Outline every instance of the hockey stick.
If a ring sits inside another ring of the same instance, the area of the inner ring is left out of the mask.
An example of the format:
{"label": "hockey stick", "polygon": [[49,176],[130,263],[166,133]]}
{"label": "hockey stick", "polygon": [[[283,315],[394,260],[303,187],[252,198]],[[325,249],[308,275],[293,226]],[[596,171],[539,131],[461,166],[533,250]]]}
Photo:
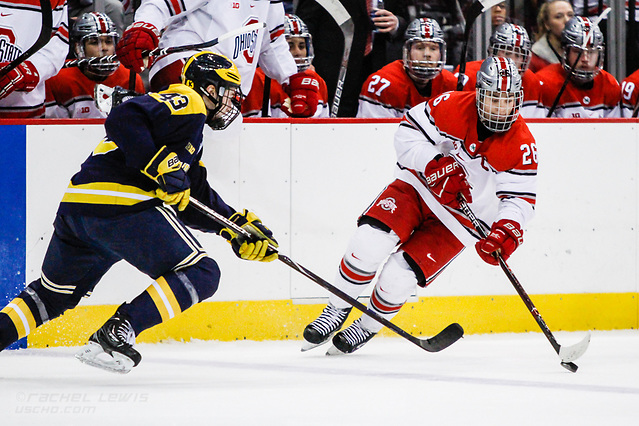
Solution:
{"label": "hockey stick", "polygon": [[483,12],[503,1],[504,0],[475,0],[468,10],[465,18],[466,24],[465,22],[464,38],[462,46],[458,78],[456,90],[460,92],[463,88],[463,83],[466,66],[466,57],[470,34],[475,21]]}
{"label": "hockey stick", "polygon": [[[568,370],[572,372],[577,372],[578,366],[572,362],[580,357],[586,350],[590,341],[590,333],[580,342],[574,345],[567,347],[562,346],[558,343],[530,298],[512,271],[499,252],[494,254],[504,272],[530,312],[558,355],[561,359],[561,365]],[[486,238],[488,236],[487,232],[469,207],[464,198],[460,195],[459,198],[460,207],[465,216],[470,220],[475,228],[482,238]]]}
{"label": "hockey stick", "polygon": [[590,40],[594,38],[594,27],[598,25],[601,20],[612,10],[610,8],[605,9],[593,23],[592,30],[588,33],[583,42],[580,50],[574,62],[570,67],[569,71],[566,76],[560,90],[555,98],[553,103],[548,113],[546,118],[550,118],[554,112],[558,104],[560,99],[564,92],[571,78],[575,71],[576,67],[580,60],[584,50]]}
{"label": "hockey stick", "polygon": [[[159,47],[151,51],[149,51],[147,56],[153,56],[157,57],[175,53],[183,52],[193,50],[198,50],[208,48],[214,46],[227,39],[248,31],[258,30],[266,27],[266,23],[260,23],[258,22],[235,29],[224,34],[216,38],[206,42],[195,44],[161,48]],[[65,68],[82,66],[92,64],[107,63],[111,63],[117,60],[117,55],[105,55],[107,56],[78,59],[67,61],[64,65]]]}
{"label": "hockey stick", "polygon": [[[278,260],[310,279],[322,287],[340,298],[370,317],[421,348],[429,352],[437,352],[442,350],[453,344],[463,336],[463,329],[458,323],[452,323],[435,336],[425,339],[420,339],[411,335],[399,327],[369,309],[361,303],[301,265],[282,254],[278,252]],[[242,235],[246,237],[251,237],[250,233],[225,217],[203,204],[199,201],[191,197],[189,204],[208,217]],[[269,246],[274,251],[278,251],[275,247]]]}
{"label": "hockey stick", "polygon": [[4,76],[22,63],[47,44],[51,38],[52,32],[52,19],[53,12],[50,0],[41,0],[40,4],[42,19],[42,24],[39,36],[34,44],[27,50],[20,55],[6,66],[0,70],[0,77]]}
{"label": "hockey stick", "polygon": [[337,82],[332,105],[331,106],[330,117],[337,117],[345,80],[353,40],[354,30],[354,24],[352,18],[343,5],[337,0],[316,0],[318,4],[324,8],[339,26],[344,36],[344,49]]}

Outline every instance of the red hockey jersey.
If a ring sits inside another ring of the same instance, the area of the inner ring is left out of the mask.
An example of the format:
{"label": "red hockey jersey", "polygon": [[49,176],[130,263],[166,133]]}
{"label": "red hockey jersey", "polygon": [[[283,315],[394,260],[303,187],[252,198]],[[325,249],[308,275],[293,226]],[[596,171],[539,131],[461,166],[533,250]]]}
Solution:
{"label": "red hockey jersey", "polygon": [[417,105],[406,113],[395,136],[395,146],[398,162],[397,177],[412,185],[439,219],[467,246],[477,240],[469,237],[469,231],[475,235],[473,226],[460,211],[442,206],[429,192],[424,174],[425,167],[437,154],[452,155],[465,171],[470,184],[473,201],[470,205],[479,219],[489,226],[499,219],[512,219],[523,227],[533,217],[536,198],[537,164],[536,143],[523,118],[519,117],[508,131],[490,134],[483,141],[479,140],[477,129],[478,115],[475,101],[476,93],[463,91],[445,93],[427,103]]}
{"label": "red hockey jersey", "polygon": [[[250,91],[242,103],[242,115],[245,117],[262,117],[262,108],[265,78],[265,74],[259,66],[256,71]],[[271,117],[280,118],[289,117],[282,108],[285,103],[290,101],[288,96],[277,81],[271,80],[270,93],[269,112]],[[319,83],[319,97],[317,110],[313,117],[329,117],[329,108],[327,87],[325,81],[313,70],[307,69],[304,73],[317,79]]]}
{"label": "red hockey jersey", "polygon": [[426,96],[420,93],[414,83],[405,71],[402,60],[395,60],[369,76],[363,85],[359,98],[357,117],[376,118],[401,118],[407,110],[418,104],[429,100],[447,91],[456,90],[456,79],[449,71],[444,70],[432,80],[431,91],[430,95]]}
{"label": "red hockey jersey", "polygon": [[[46,81],[46,118],[105,118],[106,114],[98,109],[94,100],[94,90],[97,83],[86,76],[76,67],[62,69],[56,76]],[[115,72],[100,83],[110,87],[118,86],[128,88],[130,71],[121,64]],[[143,81],[140,76],[136,74],[136,92],[141,93],[145,92]]]}
{"label": "red hockey jersey", "polygon": [[621,115],[625,118],[631,118],[639,101],[639,90],[637,87],[639,84],[639,70],[637,70],[623,80],[621,87]]}
{"label": "red hockey jersey", "polygon": [[[552,116],[563,118],[596,118],[617,117],[621,116],[619,105],[621,94],[621,89],[616,79],[606,71],[601,70],[599,74],[595,77],[591,88],[582,88],[569,81],[562,95]],[[566,74],[562,64],[552,64],[539,71],[536,75],[542,82],[542,102],[547,109],[551,108],[564,83]]]}

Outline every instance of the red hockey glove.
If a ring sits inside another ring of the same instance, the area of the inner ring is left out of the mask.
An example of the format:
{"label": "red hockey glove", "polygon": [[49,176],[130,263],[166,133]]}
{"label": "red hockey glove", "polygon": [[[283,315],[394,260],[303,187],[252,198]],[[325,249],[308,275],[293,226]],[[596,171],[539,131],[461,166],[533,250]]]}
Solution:
{"label": "red hockey glove", "polygon": [[523,232],[519,224],[511,220],[502,219],[493,224],[489,235],[485,238],[477,242],[475,246],[480,257],[486,262],[492,265],[500,264],[492,253],[499,252],[504,260],[507,260],[510,256],[523,241]]}
{"label": "red hockey glove", "polygon": [[[25,61],[2,77],[0,79],[0,99],[4,98],[14,91],[23,91],[28,92],[34,89],[38,85],[40,78],[37,70],[33,64],[29,61]],[[0,65],[0,69],[8,65],[8,62],[2,62]]]}
{"label": "red hockey glove", "polygon": [[116,46],[116,53],[119,60],[125,67],[132,70],[137,73],[142,72],[146,67],[151,65],[151,63],[145,64],[145,59],[148,59],[143,55],[158,47],[160,32],[155,26],[149,23],[141,22],[136,22],[124,31],[122,38]]}
{"label": "red hockey glove", "polygon": [[314,115],[318,107],[319,95],[319,82],[316,78],[302,72],[290,76],[288,85],[282,85],[285,92],[290,96],[291,100],[290,111],[284,111],[295,117],[310,117]]}
{"label": "red hockey glove", "polygon": [[460,207],[457,197],[458,193],[462,194],[468,203],[472,203],[472,196],[470,190],[470,185],[466,178],[466,174],[459,164],[451,157],[447,156],[438,155],[426,165],[425,174],[428,186],[432,193],[438,200],[442,204],[456,209]]}

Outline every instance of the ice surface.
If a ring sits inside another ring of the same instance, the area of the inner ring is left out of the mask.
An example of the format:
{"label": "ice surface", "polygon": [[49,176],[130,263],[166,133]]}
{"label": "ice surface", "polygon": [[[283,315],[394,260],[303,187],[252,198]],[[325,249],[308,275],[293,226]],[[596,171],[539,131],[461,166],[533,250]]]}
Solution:
{"label": "ice surface", "polygon": [[[254,342],[201,342],[137,345],[143,357],[141,364],[127,375],[109,373],[81,364],[73,356],[77,348],[30,349],[0,352],[0,407],[3,425],[107,425],[122,424],[145,425],[444,425],[638,425],[637,408],[639,401],[639,331],[595,331],[588,352],[576,362],[580,368],[576,374],[561,368],[559,359],[542,333],[467,336],[441,353],[429,354],[401,338],[377,337],[353,355],[327,357],[325,345],[302,354],[300,341]],[[585,333],[558,333],[554,334],[561,344],[570,345],[580,340]]]}

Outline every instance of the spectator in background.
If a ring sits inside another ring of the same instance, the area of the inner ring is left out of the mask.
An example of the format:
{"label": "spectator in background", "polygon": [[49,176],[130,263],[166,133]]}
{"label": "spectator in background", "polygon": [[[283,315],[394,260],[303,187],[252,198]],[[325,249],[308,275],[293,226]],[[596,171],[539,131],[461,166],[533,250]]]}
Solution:
{"label": "spectator in background", "polygon": [[[52,1],[52,29],[51,38],[46,45],[34,53],[25,61],[5,74],[0,76],[0,118],[40,118],[44,116],[45,110],[45,81],[59,72],[69,51],[68,28],[68,17],[66,0]],[[0,69],[4,69],[7,65],[35,43],[38,37],[42,23],[42,13],[38,7],[22,7],[17,3],[4,2],[0,4],[0,25],[2,29],[0,36]]]}
{"label": "spectator in background", "polygon": [[[103,118],[107,115],[96,107],[94,98],[95,86],[99,83],[111,87],[120,86],[125,88],[129,87],[130,72],[117,61],[112,62],[98,63],[76,67],[64,68],[55,76],[46,81],[46,118]],[[70,34],[70,41],[72,50],[78,59],[115,55],[115,48],[119,35],[114,24],[106,14],[96,12],[84,13],[73,25]],[[139,93],[144,93],[144,86],[141,78],[135,74],[135,90]]]}
{"label": "spectator in background", "polygon": [[[568,21],[562,33],[561,42],[563,53],[562,63],[549,65],[536,74],[542,82],[542,101],[545,107],[549,109],[552,117],[573,118],[591,118],[620,117],[619,103],[621,95],[620,86],[614,77],[602,69],[604,52],[604,38],[599,28],[588,18],[575,16]],[[567,77],[569,80],[562,94],[561,89]]]}
{"label": "spectator in background", "polygon": [[[541,85],[538,77],[528,69],[531,56],[531,43],[527,32],[524,27],[510,23],[503,23],[494,31],[489,40],[488,56],[511,58],[517,66],[522,78],[523,100],[520,113],[524,118],[542,118],[546,116],[546,111],[541,101]],[[467,63],[465,73],[463,90],[475,90],[477,73],[483,61],[479,60]],[[458,77],[459,66],[454,76]]]}
{"label": "spectator in background", "polygon": [[[402,37],[408,22],[408,13],[405,0],[386,0],[384,9],[377,10],[375,20],[371,19],[365,0],[339,0],[354,22],[354,34],[338,114],[344,117],[353,117],[357,114],[359,92],[367,76],[389,63],[386,48],[387,42],[394,37]],[[307,25],[313,39],[315,58],[313,64],[318,74],[326,81],[329,101],[333,102],[343,56],[344,38],[341,30],[331,15],[315,0],[299,0],[296,13]],[[375,28],[378,32],[373,34]]]}
{"label": "spectator in background", "polygon": [[113,22],[118,34],[122,34],[125,28],[124,19],[124,8],[123,3],[119,0],[68,0],[69,26],[73,27],[73,21],[74,21],[86,13],[91,12],[97,12],[106,14],[111,20]]}
{"label": "spectator in background", "polygon": [[[316,73],[312,65],[314,54],[312,38],[305,23],[298,17],[288,13],[285,17],[285,37],[289,45],[290,51],[295,60],[299,74],[303,73],[316,82],[319,88],[318,107],[313,117],[329,117],[328,98],[326,84],[322,78]],[[242,103],[242,113],[244,117],[263,117],[263,100],[265,92],[265,81],[266,77],[263,71],[258,66],[250,91]],[[270,81],[269,111],[266,116],[279,117],[296,116],[296,108],[295,101],[290,98],[276,81]]]}
{"label": "spectator in background", "polygon": [[497,27],[506,22],[508,15],[508,9],[505,1],[504,1],[496,5],[491,8],[491,24],[493,29],[497,28]]}
{"label": "spectator in background", "polygon": [[574,15],[573,9],[570,3],[565,0],[549,0],[540,6],[537,19],[538,31],[536,36],[537,40],[532,47],[532,55],[530,67],[531,71],[536,72],[550,64],[560,63],[562,59],[561,35],[565,25]]}
{"label": "spectator in background", "polygon": [[[409,4],[408,9],[411,22],[416,18],[426,17],[436,20],[444,33],[444,38],[447,48],[447,65],[449,65],[451,70],[458,65],[463,42],[464,26],[465,21],[464,16],[464,10],[473,2],[470,0],[409,0]],[[473,46],[468,46],[469,54],[473,50]]]}
{"label": "spectator in background", "polygon": [[439,25],[434,19],[426,18],[419,18],[412,21],[405,33],[405,41],[403,49],[403,59],[392,62],[370,76],[363,85],[359,99],[359,106],[357,117],[386,118],[401,118],[407,110],[420,103],[425,102],[446,91],[455,90],[456,80],[453,74],[443,68],[446,61],[446,43],[444,39],[444,34]]}

